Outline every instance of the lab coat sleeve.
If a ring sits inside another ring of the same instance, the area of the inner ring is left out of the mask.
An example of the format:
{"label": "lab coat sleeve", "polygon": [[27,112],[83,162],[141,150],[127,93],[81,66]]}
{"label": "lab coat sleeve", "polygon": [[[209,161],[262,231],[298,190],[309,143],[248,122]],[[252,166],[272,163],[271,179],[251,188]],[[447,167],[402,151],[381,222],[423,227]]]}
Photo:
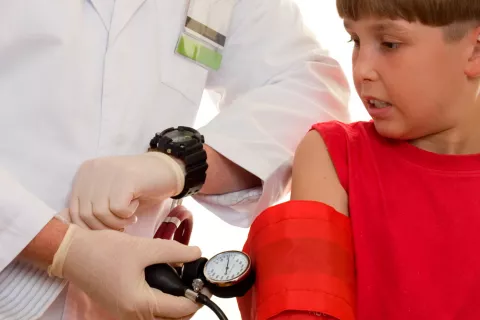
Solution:
{"label": "lab coat sleeve", "polygon": [[65,284],[63,280],[48,277],[47,273],[28,264],[19,261],[15,258],[40,231],[54,215],[55,211],[29,192],[7,171],[0,168],[0,319],[34,319],[44,312],[61,291]]}
{"label": "lab coat sleeve", "polygon": [[215,91],[221,97],[218,104],[219,112],[215,118],[200,130],[205,137],[206,143],[224,156],[263,180],[262,188],[217,196],[196,195],[196,199],[224,220],[236,226],[248,227],[258,213],[279,200],[289,192],[292,159],[296,147],[313,123],[335,119],[346,122],[350,121],[347,107],[349,96],[348,83],[338,63],[326,53],[303,23],[299,10],[293,2],[288,0],[239,0],[235,7],[220,70],[210,72],[206,89]]}
{"label": "lab coat sleeve", "polygon": [[7,171],[0,168],[0,253],[0,270],[4,269],[27,245],[41,230],[55,214],[55,211],[29,192]]}

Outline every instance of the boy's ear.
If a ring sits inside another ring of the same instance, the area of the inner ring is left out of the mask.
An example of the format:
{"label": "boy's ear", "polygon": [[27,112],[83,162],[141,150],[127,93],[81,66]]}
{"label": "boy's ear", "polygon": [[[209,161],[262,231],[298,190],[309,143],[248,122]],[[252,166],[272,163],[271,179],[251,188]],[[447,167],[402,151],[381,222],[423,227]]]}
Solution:
{"label": "boy's ear", "polygon": [[466,75],[472,78],[476,78],[480,77],[480,27],[477,27],[474,31],[474,37],[473,37],[471,54],[465,71]]}

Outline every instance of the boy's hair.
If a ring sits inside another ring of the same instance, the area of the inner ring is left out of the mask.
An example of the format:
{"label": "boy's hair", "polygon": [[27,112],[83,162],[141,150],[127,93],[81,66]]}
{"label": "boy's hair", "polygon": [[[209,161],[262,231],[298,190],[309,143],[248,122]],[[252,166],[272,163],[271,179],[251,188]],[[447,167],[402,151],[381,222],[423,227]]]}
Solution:
{"label": "boy's hair", "polygon": [[453,41],[462,39],[470,29],[480,25],[480,0],[337,0],[337,9],[340,17],[355,20],[365,17],[371,16],[390,19],[402,19],[411,22],[419,22],[425,25],[437,27],[444,27],[445,31],[446,40]]}

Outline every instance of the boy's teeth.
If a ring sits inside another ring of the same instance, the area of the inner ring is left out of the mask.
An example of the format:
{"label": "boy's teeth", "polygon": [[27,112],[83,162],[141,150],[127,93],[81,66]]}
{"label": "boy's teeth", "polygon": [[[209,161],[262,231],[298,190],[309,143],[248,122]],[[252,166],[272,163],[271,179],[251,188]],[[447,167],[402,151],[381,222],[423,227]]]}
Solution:
{"label": "boy's teeth", "polygon": [[391,106],[391,104],[387,102],[376,100],[369,100],[369,103],[373,105],[374,107],[379,108],[384,108],[390,106]]}

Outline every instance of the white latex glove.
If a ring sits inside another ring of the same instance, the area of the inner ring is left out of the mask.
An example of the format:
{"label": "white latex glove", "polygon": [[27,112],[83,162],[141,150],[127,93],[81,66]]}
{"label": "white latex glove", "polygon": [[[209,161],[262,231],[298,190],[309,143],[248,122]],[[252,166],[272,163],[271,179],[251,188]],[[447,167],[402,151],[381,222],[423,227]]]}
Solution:
{"label": "white latex glove", "polygon": [[198,310],[200,306],[183,297],[175,297],[149,287],[145,280],[144,270],[147,266],[158,263],[179,263],[193,261],[201,256],[200,248],[185,246],[175,241],[141,238],[110,230],[91,231],[83,229],[75,225],[71,224],[55,256],[52,264],[48,269],[50,275],[64,278],[72,282],[119,320],[142,319],[188,319]]}
{"label": "white latex glove", "polygon": [[73,185],[69,207],[70,220],[81,227],[95,230],[108,229],[120,230],[136,222],[135,212],[141,202],[158,202],[180,193],[184,188],[185,170],[181,162],[165,154],[157,152],[150,152],[134,156],[121,156],[101,158],[90,160],[82,164],[77,173]]}

